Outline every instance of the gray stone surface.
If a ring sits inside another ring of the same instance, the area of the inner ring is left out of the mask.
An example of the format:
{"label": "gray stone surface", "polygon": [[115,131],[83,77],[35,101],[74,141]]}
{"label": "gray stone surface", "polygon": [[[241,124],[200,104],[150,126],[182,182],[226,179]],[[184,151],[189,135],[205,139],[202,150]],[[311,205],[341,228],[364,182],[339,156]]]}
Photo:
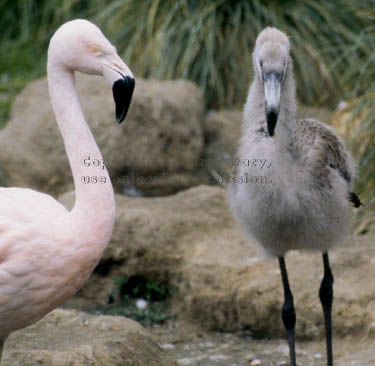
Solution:
{"label": "gray stone surface", "polygon": [[78,311],[57,309],[35,324],[27,328],[13,333],[7,340],[3,355],[2,366],[32,366],[36,365],[51,366],[81,366],[85,365],[106,366],[177,366],[177,362],[162,349],[148,331],[135,322],[124,317],[104,316],[92,316]]}
{"label": "gray stone surface", "polygon": [[[123,276],[140,275],[155,279],[167,280],[179,289],[173,300],[174,307],[177,313],[206,328],[224,331],[248,329],[256,336],[284,337],[284,330],[279,313],[284,299],[277,260],[265,260],[255,247],[243,235],[233,220],[227,207],[225,190],[219,187],[199,186],[171,196],[160,198],[132,198],[116,195],[117,220],[112,240],[102,262],[108,269],[107,277],[96,273],[81,292],[81,299],[86,298],[88,302],[104,306],[108,295],[113,289],[113,279]],[[348,243],[332,251],[330,256],[335,277],[335,297],[333,311],[335,337],[341,337],[368,334],[375,338],[375,294],[374,236],[369,236],[350,237]],[[296,332],[298,339],[322,339],[324,327],[318,292],[323,271],[320,253],[290,252],[286,258],[298,318]],[[67,204],[72,204],[73,196],[69,193],[61,199]]]}

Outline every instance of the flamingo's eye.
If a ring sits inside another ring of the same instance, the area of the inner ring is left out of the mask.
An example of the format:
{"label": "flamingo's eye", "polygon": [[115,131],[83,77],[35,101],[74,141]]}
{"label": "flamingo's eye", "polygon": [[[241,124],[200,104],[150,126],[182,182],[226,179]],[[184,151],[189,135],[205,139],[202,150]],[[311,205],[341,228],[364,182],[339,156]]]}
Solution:
{"label": "flamingo's eye", "polygon": [[101,53],[100,48],[96,45],[89,45],[88,48],[89,52],[95,55],[99,55]]}

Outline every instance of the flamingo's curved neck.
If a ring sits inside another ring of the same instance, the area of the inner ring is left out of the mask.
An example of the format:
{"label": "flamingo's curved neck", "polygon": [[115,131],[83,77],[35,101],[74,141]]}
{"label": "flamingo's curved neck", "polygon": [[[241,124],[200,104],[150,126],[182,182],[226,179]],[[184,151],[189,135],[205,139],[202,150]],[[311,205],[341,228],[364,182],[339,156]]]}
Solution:
{"label": "flamingo's curved neck", "polygon": [[51,101],[59,128],[61,132],[74,179],[76,198],[75,205],[71,213],[78,220],[88,225],[95,231],[100,229],[105,236],[111,236],[115,214],[115,205],[112,185],[106,168],[102,165],[97,166],[96,161],[103,161],[102,155],[86,122],[80,105],[75,82],[74,73],[55,62],[49,60],[47,68],[48,72],[48,81]]}

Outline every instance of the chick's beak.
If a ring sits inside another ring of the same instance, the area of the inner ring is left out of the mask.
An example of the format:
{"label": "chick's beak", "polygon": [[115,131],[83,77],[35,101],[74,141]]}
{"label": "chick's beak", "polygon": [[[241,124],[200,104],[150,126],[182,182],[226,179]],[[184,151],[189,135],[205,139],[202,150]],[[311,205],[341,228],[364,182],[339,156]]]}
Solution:
{"label": "chick's beak", "polygon": [[272,137],[274,134],[278,118],[280,102],[280,89],[281,75],[273,73],[266,74],[264,72],[263,77],[265,97],[265,110],[269,135]]}
{"label": "chick's beak", "polygon": [[118,123],[121,123],[125,118],[129,108],[135,86],[135,81],[134,76],[128,67],[117,55],[116,57],[104,63],[103,64],[103,75],[106,79],[112,86],[113,96],[115,102],[116,110],[116,119]]}

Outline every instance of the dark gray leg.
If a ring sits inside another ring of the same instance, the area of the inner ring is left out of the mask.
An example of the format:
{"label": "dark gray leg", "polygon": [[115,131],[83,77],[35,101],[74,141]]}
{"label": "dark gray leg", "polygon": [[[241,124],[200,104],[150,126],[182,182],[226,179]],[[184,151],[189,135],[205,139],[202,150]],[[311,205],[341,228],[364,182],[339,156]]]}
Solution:
{"label": "dark gray leg", "polygon": [[320,288],[319,295],[323,310],[324,316],[326,337],[327,355],[327,366],[333,366],[332,343],[332,316],[333,290],[333,286],[334,278],[330,267],[328,253],[324,251],[323,255],[324,271],[324,276],[322,280]]}
{"label": "dark gray leg", "polygon": [[292,293],[290,289],[286,267],[284,257],[279,257],[279,262],[284,290],[284,303],[282,309],[282,318],[287,334],[289,346],[290,358],[290,366],[296,366],[295,343],[295,337],[294,333],[296,321],[296,316],[294,308],[293,297]]}

